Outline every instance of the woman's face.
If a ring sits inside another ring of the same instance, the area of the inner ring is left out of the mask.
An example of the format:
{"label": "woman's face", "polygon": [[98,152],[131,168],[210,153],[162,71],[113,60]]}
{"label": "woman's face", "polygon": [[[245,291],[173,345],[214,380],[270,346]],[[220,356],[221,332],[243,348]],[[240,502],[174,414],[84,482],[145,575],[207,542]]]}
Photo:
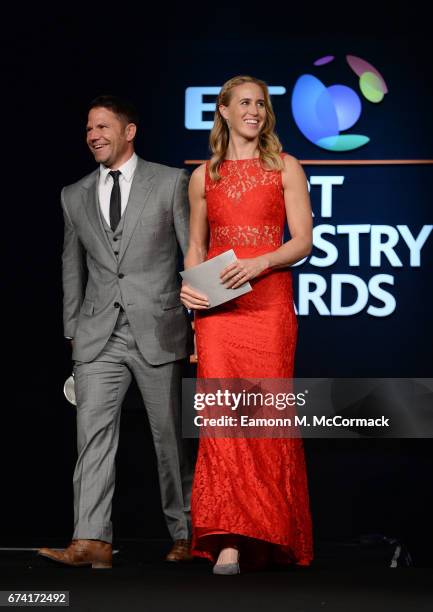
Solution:
{"label": "woman's face", "polygon": [[231,97],[228,106],[220,105],[219,108],[220,113],[227,122],[231,133],[235,133],[249,140],[257,138],[265,122],[266,116],[266,110],[263,90],[260,86],[254,83],[245,83],[234,87],[231,91]]}

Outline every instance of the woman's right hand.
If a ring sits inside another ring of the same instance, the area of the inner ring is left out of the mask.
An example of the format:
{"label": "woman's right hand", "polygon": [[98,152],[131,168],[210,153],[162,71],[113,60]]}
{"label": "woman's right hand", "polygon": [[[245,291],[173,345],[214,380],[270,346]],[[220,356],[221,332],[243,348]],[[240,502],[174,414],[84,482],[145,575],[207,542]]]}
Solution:
{"label": "woman's right hand", "polygon": [[198,292],[185,283],[182,283],[182,289],[181,287],[180,297],[181,301],[185,307],[192,310],[197,310],[206,309],[210,306],[207,296]]}

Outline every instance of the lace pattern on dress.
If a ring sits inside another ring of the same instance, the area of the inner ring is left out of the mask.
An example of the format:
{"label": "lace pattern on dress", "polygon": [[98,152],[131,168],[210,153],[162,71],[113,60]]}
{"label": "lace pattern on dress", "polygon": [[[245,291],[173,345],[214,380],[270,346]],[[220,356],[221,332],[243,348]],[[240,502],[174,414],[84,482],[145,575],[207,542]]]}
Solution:
{"label": "lace pattern on dress", "polygon": [[267,245],[277,247],[281,246],[282,242],[281,227],[277,225],[250,226],[232,225],[223,226],[219,225],[212,228],[210,247],[215,247],[228,245],[233,246],[260,246]]}
{"label": "lace pattern on dress", "polygon": [[[281,181],[281,173],[273,170],[257,172],[258,168],[261,168],[260,160],[257,158],[246,160],[237,160],[239,163],[231,163],[231,159],[224,162],[224,173],[218,182],[213,182],[207,179],[205,190],[207,192],[217,188],[224,192],[227,197],[234,200],[240,200],[245,193],[262,186],[273,185],[282,188]],[[241,161],[241,168],[238,166]]]}

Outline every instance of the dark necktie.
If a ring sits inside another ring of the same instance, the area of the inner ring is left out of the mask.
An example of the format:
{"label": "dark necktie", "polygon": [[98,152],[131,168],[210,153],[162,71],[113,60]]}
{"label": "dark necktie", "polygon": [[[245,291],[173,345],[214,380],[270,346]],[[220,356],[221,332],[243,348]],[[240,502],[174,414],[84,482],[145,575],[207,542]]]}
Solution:
{"label": "dark necktie", "polygon": [[121,195],[119,181],[119,179],[121,172],[118,170],[108,172],[113,177],[113,185],[110,198],[110,226],[113,231],[115,231],[119,223],[121,216]]}

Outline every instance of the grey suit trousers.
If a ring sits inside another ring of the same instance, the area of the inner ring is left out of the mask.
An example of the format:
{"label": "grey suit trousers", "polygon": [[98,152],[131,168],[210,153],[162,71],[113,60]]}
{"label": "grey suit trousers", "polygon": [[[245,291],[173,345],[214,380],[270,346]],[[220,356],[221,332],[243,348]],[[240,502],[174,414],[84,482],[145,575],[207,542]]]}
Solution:
{"label": "grey suit trousers", "polygon": [[115,459],[118,443],[121,405],[133,375],[143,398],[148,415],[156,452],[163,510],[169,531],[174,540],[190,538],[190,496],[192,480],[192,468],[184,451],[180,430],[180,403],[181,367],[178,361],[156,366],[147,363],[138,349],[134,339],[125,313],[121,311],[112,335],[101,353],[90,363],[75,362],[74,369],[77,404],[77,434],[78,458],[74,474],[74,539],[95,539],[112,542],[111,506],[115,483]]}

